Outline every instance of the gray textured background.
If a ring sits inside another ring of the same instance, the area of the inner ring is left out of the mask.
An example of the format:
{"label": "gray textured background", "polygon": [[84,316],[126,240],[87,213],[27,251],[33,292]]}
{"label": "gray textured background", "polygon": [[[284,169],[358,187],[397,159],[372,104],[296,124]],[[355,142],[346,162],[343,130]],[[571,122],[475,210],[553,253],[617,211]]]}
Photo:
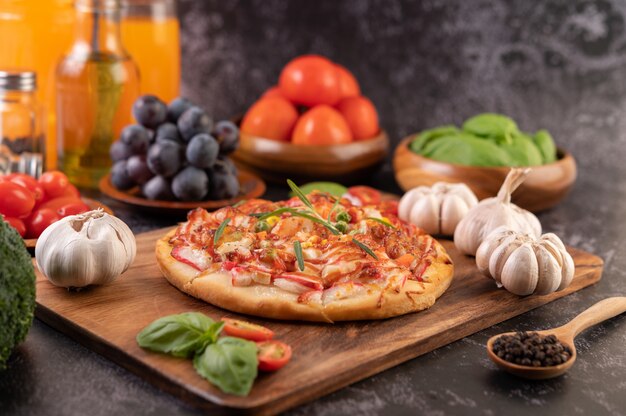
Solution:
{"label": "gray textured background", "polygon": [[[395,142],[409,133],[443,123],[456,122],[482,111],[502,112],[513,116],[524,130],[550,129],[559,145],[573,152],[579,163],[579,178],[571,195],[560,206],[539,216],[546,230],[557,232],[569,244],[598,254],[606,260],[604,279],[597,285],[442,348],[292,411],[293,415],[457,414],[468,415],[578,414],[626,415],[626,316],[618,317],[582,334],[576,341],[580,356],[574,368],[563,378],[541,382],[525,382],[497,371],[484,352],[484,343],[493,334],[514,329],[527,330],[561,325],[588,306],[605,297],[626,292],[626,180],[626,52],[626,1],[536,0],[311,1],[295,0],[217,1],[180,1],[183,61],[183,92],[220,118],[241,112],[277,78],[281,67],[296,54],[321,53],[349,67],[359,79],[363,90],[378,107],[382,124]],[[8,371],[0,374],[0,413],[23,415],[194,414],[198,412],[37,321],[25,343],[21,346]],[[136,232],[173,223],[172,219],[152,217],[106,200]],[[391,190],[396,189],[389,164],[370,180],[372,184]],[[283,189],[270,188],[269,197],[284,197]]]}

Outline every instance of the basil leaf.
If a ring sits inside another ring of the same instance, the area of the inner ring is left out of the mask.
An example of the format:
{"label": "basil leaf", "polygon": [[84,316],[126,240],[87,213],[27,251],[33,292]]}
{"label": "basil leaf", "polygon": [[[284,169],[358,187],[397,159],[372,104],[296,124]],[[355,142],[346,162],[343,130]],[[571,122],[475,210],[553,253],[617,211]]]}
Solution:
{"label": "basil leaf", "polygon": [[230,337],[222,337],[215,343],[208,345],[204,352],[195,356],[193,362],[195,370],[203,377],[226,393],[244,396],[248,394],[257,375],[258,362],[257,355],[257,347],[255,343],[238,338]]}
{"label": "basil leaf", "polygon": [[557,152],[555,144],[552,137],[548,131],[544,130],[540,130],[535,133],[533,138],[534,142],[539,149],[542,155],[543,161],[545,164],[554,162],[557,156]]}
{"label": "basil leaf", "polygon": [[168,353],[177,357],[190,357],[194,352],[200,351],[209,343],[215,341],[223,326],[223,322],[215,322],[204,314],[193,312],[167,316],[156,320],[143,329],[136,337],[137,343],[143,348],[158,352]]}
{"label": "basil leaf", "polygon": [[511,143],[514,135],[519,134],[520,132],[517,125],[513,119],[503,115],[491,113],[483,113],[467,119],[463,124],[462,128],[465,132],[473,134],[480,137],[493,138],[500,142]]}

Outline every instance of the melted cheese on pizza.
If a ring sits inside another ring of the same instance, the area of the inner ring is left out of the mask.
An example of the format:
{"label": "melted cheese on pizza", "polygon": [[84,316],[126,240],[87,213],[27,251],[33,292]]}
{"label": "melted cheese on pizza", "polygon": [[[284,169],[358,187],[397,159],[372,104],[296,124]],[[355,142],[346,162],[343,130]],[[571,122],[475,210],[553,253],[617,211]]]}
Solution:
{"label": "melted cheese on pizza", "polygon": [[[297,293],[299,302],[328,302],[365,293],[383,293],[391,290],[399,292],[407,280],[428,281],[428,266],[439,256],[445,256],[444,262],[451,263],[445,252],[438,252],[431,237],[415,226],[399,220],[393,212],[381,212],[384,207],[367,206],[361,207],[354,206],[346,199],[336,200],[330,195],[314,192],[308,196],[318,216],[335,224],[341,219],[343,233],[337,235],[318,222],[279,210],[286,207],[311,214],[298,198],[280,202],[250,200],[236,207],[227,207],[211,213],[199,208],[190,212],[186,223],[181,224],[170,241],[173,257],[197,269],[200,273],[222,272],[230,274],[233,286],[272,285],[285,291]],[[299,267],[294,244],[300,242],[304,268]],[[216,231],[226,220],[228,221],[215,244]],[[367,246],[374,254],[368,253],[363,247]],[[275,215],[266,215],[278,211]]]}

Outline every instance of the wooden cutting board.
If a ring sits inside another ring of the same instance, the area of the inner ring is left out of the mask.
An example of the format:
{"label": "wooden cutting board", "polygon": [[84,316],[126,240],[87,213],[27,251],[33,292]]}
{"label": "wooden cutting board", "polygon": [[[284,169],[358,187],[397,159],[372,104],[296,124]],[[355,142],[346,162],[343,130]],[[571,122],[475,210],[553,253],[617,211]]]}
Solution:
{"label": "wooden cutting board", "polygon": [[593,284],[601,278],[603,262],[599,257],[576,249],[570,249],[576,265],[575,277],[571,285],[563,291],[544,296],[518,297],[496,287],[493,281],[479,274],[472,259],[458,254],[451,241],[441,241],[455,262],[455,276],[450,288],[429,310],[386,320],[329,324],[276,321],[245,316],[240,318],[268,326],[277,333],[275,337],[293,346],[293,357],[288,366],[273,374],[259,374],[249,397],[238,397],[222,393],[197,374],[190,361],[145,351],[137,346],[135,335],[149,323],[162,316],[189,311],[200,311],[216,319],[225,316],[239,316],[187,296],[168,284],[158,269],[153,252],[155,241],[168,230],[158,230],[137,236],[138,254],[133,266],[121,277],[111,285],[86,289],[80,292],[71,292],[52,285],[41,275],[37,275],[37,303],[36,316],[41,320],[166,391],[213,413],[246,413],[273,414],[324,395],[408,360]]}

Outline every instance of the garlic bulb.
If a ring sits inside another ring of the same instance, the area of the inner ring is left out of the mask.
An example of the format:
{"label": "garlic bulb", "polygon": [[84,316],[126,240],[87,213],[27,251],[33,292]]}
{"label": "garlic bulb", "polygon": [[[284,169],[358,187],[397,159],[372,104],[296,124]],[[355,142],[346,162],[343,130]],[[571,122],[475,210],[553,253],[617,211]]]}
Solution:
{"label": "garlic bulb", "polygon": [[476,254],[476,263],[479,270],[485,275],[494,279],[499,287],[503,286],[509,291],[517,295],[546,294],[561,290],[569,286],[573,278],[575,266],[571,256],[566,250],[562,242],[555,234],[547,233],[538,238],[511,230],[505,226],[495,229],[480,245]]}
{"label": "garlic bulb", "polygon": [[454,233],[454,243],[458,250],[463,254],[475,255],[478,247],[486,236],[498,227],[505,226],[511,230],[539,237],[541,233],[541,224],[535,215],[511,203],[511,195],[524,180],[531,169],[511,169],[506,178],[496,197],[488,198],[481,201],[468,212],[458,225]]}
{"label": "garlic bulb", "polygon": [[478,203],[478,199],[468,186],[462,183],[451,184],[444,182],[437,182],[432,187],[422,186],[411,189],[401,198],[398,208],[399,218],[418,226],[429,234],[452,235],[457,225],[470,209]]}
{"label": "garlic bulb", "polygon": [[105,284],[111,282],[128,269],[136,256],[136,242],[133,234],[126,224],[119,219],[98,209],[81,214],[66,217],[52,224],[42,233],[37,242],[35,250],[36,262],[39,269],[54,285],[65,287],[82,287],[94,284]]}

